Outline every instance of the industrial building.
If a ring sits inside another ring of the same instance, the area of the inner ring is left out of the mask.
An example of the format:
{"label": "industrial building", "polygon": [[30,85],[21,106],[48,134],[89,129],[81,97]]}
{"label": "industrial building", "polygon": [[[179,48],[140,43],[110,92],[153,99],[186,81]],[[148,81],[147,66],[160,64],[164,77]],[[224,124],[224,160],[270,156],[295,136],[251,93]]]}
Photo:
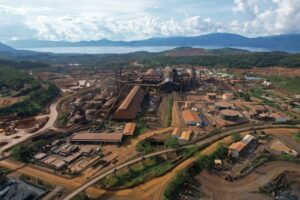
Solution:
{"label": "industrial building", "polygon": [[186,125],[197,125],[197,124],[202,122],[200,120],[196,113],[190,110],[185,110],[183,111],[182,112],[182,116],[184,121]]}
{"label": "industrial building", "polygon": [[164,72],[164,82],[173,82],[174,78],[174,74],[173,70],[170,66],[166,66],[168,67],[165,67]]}
{"label": "industrial building", "polygon": [[238,158],[240,155],[242,151],[245,147],[245,145],[241,142],[238,142],[231,144],[228,149],[228,154],[232,156],[234,158]]}
{"label": "industrial building", "polygon": [[156,70],[152,68],[153,69],[149,69],[145,74],[145,76],[151,78],[149,77],[154,78],[159,78],[160,76],[160,75],[157,70]]}
{"label": "industrial building", "polygon": [[246,135],[241,141],[233,143],[229,146],[228,151],[228,155],[232,156],[233,158],[237,158],[249,147],[251,143],[255,141],[255,137],[251,135]]}
{"label": "industrial building", "polygon": [[207,93],[207,98],[211,100],[215,100],[217,98],[217,94],[215,93]]}
{"label": "industrial building", "polygon": [[234,94],[232,93],[224,93],[222,97],[224,101],[225,100],[233,100],[234,98]]}
{"label": "industrial building", "polygon": [[216,107],[219,111],[228,109],[232,109],[233,107],[234,106],[230,103],[228,102],[216,102],[215,105]]}
{"label": "industrial building", "polygon": [[179,127],[175,127],[177,128],[174,128],[171,135],[173,136],[171,137],[174,137],[179,138],[181,135],[181,131]]}
{"label": "industrial building", "polygon": [[221,116],[224,120],[233,121],[237,121],[239,119],[240,115],[241,114],[237,111],[233,110],[221,110],[220,112]]}
{"label": "industrial building", "polygon": [[134,86],[130,92],[127,96],[122,102],[114,114],[114,119],[120,119],[127,120],[134,119],[137,115],[141,108],[141,104],[144,98],[145,93],[143,89],[139,86]]}
{"label": "industrial building", "polygon": [[191,138],[193,133],[192,130],[187,130],[182,132],[180,138],[179,136],[179,140],[183,142],[187,142],[190,141]]}
{"label": "industrial building", "polygon": [[126,123],[124,129],[123,130],[123,134],[127,136],[130,136],[134,135],[135,130],[136,126],[136,123]]}
{"label": "industrial building", "polygon": [[73,135],[70,140],[72,142],[93,143],[121,143],[123,139],[124,134],[122,133],[78,133],[74,135]]}

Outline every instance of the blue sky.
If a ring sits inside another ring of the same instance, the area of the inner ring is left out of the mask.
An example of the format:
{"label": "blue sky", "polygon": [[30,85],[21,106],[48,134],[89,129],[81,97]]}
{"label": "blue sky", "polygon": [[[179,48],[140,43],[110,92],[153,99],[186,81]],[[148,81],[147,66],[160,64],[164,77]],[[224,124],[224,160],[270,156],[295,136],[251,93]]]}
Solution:
{"label": "blue sky", "polygon": [[127,0],[19,0],[15,1],[9,0],[0,0],[0,41],[26,39],[57,40],[77,41],[82,40],[97,40],[101,39],[124,40],[136,40],[154,37],[185,36],[192,36],[205,34],[215,32],[227,32],[240,34],[251,37],[258,36],[291,33],[300,33],[300,0]]}

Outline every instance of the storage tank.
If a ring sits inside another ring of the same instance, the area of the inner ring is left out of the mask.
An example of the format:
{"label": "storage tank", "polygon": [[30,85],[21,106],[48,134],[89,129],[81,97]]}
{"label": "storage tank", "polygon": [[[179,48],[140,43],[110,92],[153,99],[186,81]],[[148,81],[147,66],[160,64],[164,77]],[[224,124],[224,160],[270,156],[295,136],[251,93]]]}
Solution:
{"label": "storage tank", "polygon": [[237,121],[239,119],[240,113],[238,111],[232,110],[222,110],[220,113],[222,118],[229,121]]}
{"label": "storage tank", "polygon": [[233,100],[234,98],[234,94],[232,93],[224,93],[223,96],[223,100]]}

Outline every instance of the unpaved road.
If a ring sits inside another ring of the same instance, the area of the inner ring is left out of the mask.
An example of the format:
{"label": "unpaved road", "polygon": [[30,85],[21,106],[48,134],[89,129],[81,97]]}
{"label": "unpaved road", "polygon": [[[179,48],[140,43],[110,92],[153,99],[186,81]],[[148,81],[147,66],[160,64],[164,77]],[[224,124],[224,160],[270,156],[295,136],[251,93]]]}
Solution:
{"label": "unpaved road", "polygon": [[[106,200],[128,200],[126,199],[137,200],[141,199],[146,200],[156,200],[163,199],[164,188],[165,189],[167,185],[176,174],[179,171],[186,168],[191,165],[194,161],[196,157],[191,157],[193,158],[188,159],[176,167],[168,173],[162,176],[147,182],[131,189],[126,189],[124,190],[107,192],[100,197],[101,199]],[[278,135],[278,134],[283,135],[288,135],[290,136],[298,130],[298,128],[272,128],[268,129],[264,129],[267,134]],[[217,141],[208,147],[201,151],[201,154],[208,155],[215,151],[218,146],[219,142],[227,143],[231,143],[231,136],[229,135],[223,139]],[[249,131],[245,131],[241,132],[241,136],[249,133]],[[210,138],[214,139],[220,137],[220,135],[216,135]],[[201,142],[207,142],[207,138],[206,140]],[[300,165],[297,166],[300,168]],[[217,199],[219,200],[223,198]],[[236,198],[231,198],[234,199]]]}
{"label": "unpaved road", "polygon": [[296,172],[300,174],[300,165],[295,163],[280,161],[274,161],[265,164],[259,167],[253,172],[244,178],[240,180],[232,182],[229,182],[220,177],[216,175],[212,175],[205,171],[199,174],[196,178],[202,185],[204,191],[208,191],[211,195],[211,199],[216,200],[226,200],[239,199],[239,194],[244,194],[248,192],[257,191],[259,187],[266,185],[269,182],[285,171],[292,171]]}
{"label": "unpaved road", "polygon": [[[58,116],[58,111],[57,113],[56,107],[59,101],[57,101],[51,105],[49,109],[49,114],[41,116],[38,117],[49,117],[48,121],[47,122],[42,128],[37,131],[33,133],[27,133],[26,131],[22,130],[12,135],[8,136],[4,136],[0,139],[8,139],[6,140],[10,142],[9,143],[1,148],[0,151],[0,159],[4,157],[4,152],[10,149],[16,145],[21,143],[25,141],[42,133],[46,130],[51,128],[55,130],[54,125],[56,120]],[[16,139],[14,138],[12,138],[19,134],[20,138]]]}

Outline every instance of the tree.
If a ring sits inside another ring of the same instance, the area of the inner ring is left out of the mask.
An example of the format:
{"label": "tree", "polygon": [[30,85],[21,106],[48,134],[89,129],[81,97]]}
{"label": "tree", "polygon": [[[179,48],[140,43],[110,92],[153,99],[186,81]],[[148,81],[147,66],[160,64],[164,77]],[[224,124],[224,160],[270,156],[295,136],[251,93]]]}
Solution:
{"label": "tree", "polygon": [[300,142],[300,130],[298,130],[298,132],[294,134],[294,137],[297,142]]}
{"label": "tree", "polygon": [[79,194],[72,199],[74,200],[90,200],[90,199],[85,193],[81,193]]}
{"label": "tree", "polygon": [[207,170],[211,170],[212,169],[214,165],[213,164],[213,160],[209,158],[211,157],[208,156],[200,155],[196,161],[195,162],[195,168],[199,171],[201,171],[203,169]]}
{"label": "tree", "polygon": [[33,155],[33,149],[31,145],[19,144],[21,145],[15,146],[12,150],[12,156],[17,160],[24,162],[28,162]]}
{"label": "tree", "polygon": [[240,141],[242,137],[241,137],[240,133],[234,133],[232,136],[232,140],[235,142],[239,141],[239,139]]}
{"label": "tree", "polygon": [[141,153],[143,154],[147,154],[152,152],[153,150],[154,152],[154,149],[151,145],[147,140],[143,140],[143,141],[138,142],[136,146],[136,150]]}
{"label": "tree", "polygon": [[172,148],[178,148],[180,146],[179,139],[175,137],[168,137],[164,142],[165,147]]}

